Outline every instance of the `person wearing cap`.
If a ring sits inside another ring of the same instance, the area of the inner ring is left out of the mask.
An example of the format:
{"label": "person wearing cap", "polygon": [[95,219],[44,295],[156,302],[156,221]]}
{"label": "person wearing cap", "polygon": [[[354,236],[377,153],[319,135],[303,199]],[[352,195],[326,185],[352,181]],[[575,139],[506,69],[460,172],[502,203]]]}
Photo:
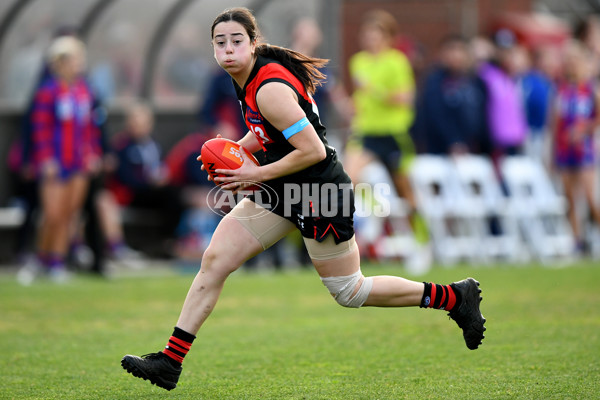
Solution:
{"label": "person wearing cap", "polygon": [[26,266],[19,276],[21,283],[29,283],[41,272],[48,272],[51,278],[57,281],[64,281],[67,277],[65,266],[65,259],[70,239],[71,223],[81,208],[86,194],[89,181],[89,174],[99,168],[101,152],[100,145],[100,133],[93,120],[92,111],[93,97],[83,77],[85,66],[85,45],[73,36],[62,36],[52,42],[46,54],[51,74],[41,83],[34,96],[31,118],[32,130],[32,147],[34,171],[39,182],[39,193],[42,211],[42,218],[38,233],[37,254],[37,261],[34,266]]}

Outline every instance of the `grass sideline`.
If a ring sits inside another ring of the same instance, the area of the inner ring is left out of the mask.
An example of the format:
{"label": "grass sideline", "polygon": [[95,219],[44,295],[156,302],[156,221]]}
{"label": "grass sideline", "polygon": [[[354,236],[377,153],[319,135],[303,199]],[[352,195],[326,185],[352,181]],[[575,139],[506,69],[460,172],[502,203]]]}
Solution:
{"label": "grass sideline", "polygon": [[[161,350],[170,334],[193,276],[170,275],[119,279],[108,281],[81,276],[63,287],[41,281],[28,288],[17,285],[13,276],[0,275],[0,399],[366,399],[593,399],[600,393],[600,267],[587,261],[568,268],[549,269],[536,266],[480,268],[436,268],[420,279],[446,283],[469,276],[479,279],[483,290],[482,310],[487,320],[486,338],[478,351],[467,351],[459,328],[442,311],[418,309],[343,309],[330,298],[313,270],[271,274],[235,273],[229,280],[214,313],[200,333],[186,361],[178,387],[170,393],[125,373],[118,364],[124,353],[141,354]],[[403,274],[403,269],[390,265],[362,266],[365,274]]]}

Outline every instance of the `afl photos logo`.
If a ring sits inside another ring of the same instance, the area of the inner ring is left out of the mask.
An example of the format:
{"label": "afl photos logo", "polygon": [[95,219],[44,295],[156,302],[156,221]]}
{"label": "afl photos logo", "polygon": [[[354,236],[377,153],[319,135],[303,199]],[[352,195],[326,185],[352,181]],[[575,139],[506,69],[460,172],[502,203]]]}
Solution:
{"label": "afl photos logo", "polygon": [[249,195],[253,195],[253,203],[259,212],[251,217],[254,218],[259,217],[262,215],[266,215],[274,209],[279,203],[279,199],[276,192],[265,183],[249,181],[245,182],[247,189],[242,189],[234,193],[230,190],[224,190],[219,185],[211,189],[207,195],[207,203],[209,208],[216,214],[220,216],[224,216],[230,212],[236,205]]}

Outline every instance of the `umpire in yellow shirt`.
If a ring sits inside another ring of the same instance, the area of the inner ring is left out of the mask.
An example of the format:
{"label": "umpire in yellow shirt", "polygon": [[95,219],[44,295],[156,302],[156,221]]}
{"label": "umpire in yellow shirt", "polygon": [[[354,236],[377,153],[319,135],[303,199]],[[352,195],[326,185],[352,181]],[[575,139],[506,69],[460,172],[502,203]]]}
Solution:
{"label": "umpire in yellow shirt", "polygon": [[360,36],[363,50],[353,55],[349,62],[349,69],[354,85],[353,99],[355,108],[355,114],[353,122],[353,135],[348,145],[346,166],[354,184],[359,183],[359,173],[365,165],[375,160],[382,161],[392,177],[398,194],[406,199],[413,210],[415,205],[411,188],[406,175],[407,169],[414,154],[414,147],[408,131],[414,119],[415,78],[409,60],[402,52],[391,46],[396,35],[397,25],[395,18],[384,10],[374,10],[366,14],[361,27]]}

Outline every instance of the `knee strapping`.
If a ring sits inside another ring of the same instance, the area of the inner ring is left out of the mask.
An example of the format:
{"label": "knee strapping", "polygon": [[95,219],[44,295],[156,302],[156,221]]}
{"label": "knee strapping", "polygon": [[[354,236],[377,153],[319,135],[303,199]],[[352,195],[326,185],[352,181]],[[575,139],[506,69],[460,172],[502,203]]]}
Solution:
{"label": "knee strapping", "polygon": [[[371,291],[373,284],[373,279],[370,277],[364,277],[360,270],[350,276],[329,277],[321,278],[322,281],[337,302],[344,307],[357,308],[361,307],[366,301]],[[355,290],[360,283],[359,291]],[[361,278],[364,278],[361,285],[360,284]]]}

